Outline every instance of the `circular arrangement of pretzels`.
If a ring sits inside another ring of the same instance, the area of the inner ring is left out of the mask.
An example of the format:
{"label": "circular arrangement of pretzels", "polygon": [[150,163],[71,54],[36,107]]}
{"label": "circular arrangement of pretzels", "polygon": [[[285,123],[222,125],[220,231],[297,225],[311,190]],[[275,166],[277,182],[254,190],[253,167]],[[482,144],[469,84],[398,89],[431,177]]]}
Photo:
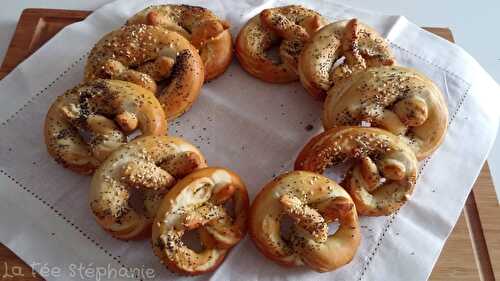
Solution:
{"label": "circular arrangement of pretzels", "polygon": [[[45,121],[44,135],[48,153],[61,165],[79,174],[93,174],[90,188],[89,205],[98,225],[120,241],[150,237],[154,253],[169,270],[184,275],[197,275],[216,270],[232,248],[244,238],[248,229],[251,238],[263,255],[283,266],[306,266],[318,272],[332,271],[347,264],[355,257],[362,238],[358,216],[384,216],[393,214],[407,202],[415,189],[420,161],[431,155],[445,139],[448,121],[448,112],[444,97],[438,87],[423,74],[397,64],[387,41],[372,28],[355,18],[330,23],[316,11],[295,5],[265,9],[248,21],[240,30],[235,40],[234,52],[243,69],[256,78],[271,83],[286,83],[298,80],[312,97],[323,101],[322,120],[324,131],[311,139],[298,154],[293,171],[277,176],[260,190],[250,206],[246,185],[237,174],[226,168],[208,166],[203,153],[187,140],[167,135],[167,123],[188,111],[199,95],[204,83],[222,75],[233,59],[233,44],[228,22],[203,7],[169,4],[148,7],[129,18],[123,26],[103,36],[90,51],[84,71],[83,82],[59,96],[49,108]],[[321,174],[330,169],[346,171],[339,183]],[[185,239],[192,231],[202,248],[195,250]],[[331,234],[328,227],[334,222],[339,228]]]}

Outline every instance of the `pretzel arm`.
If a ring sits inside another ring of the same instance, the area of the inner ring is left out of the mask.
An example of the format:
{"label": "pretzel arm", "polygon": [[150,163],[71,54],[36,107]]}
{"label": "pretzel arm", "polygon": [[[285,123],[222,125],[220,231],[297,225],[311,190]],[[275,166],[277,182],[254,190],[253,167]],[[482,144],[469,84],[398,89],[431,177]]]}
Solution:
{"label": "pretzel arm", "polygon": [[298,39],[304,42],[309,41],[309,35],[306,29],[301,26],[296,24],[284,15],[278,12],[273,9],[268,9],[261,12],[260,17],[261,21],[269,28],[275,32],[281,37],[288,40],[294,40]]}
{"label": "pretzel arm", "polygon": [[173,58],[166,56],[160,56],[156,60],[142,64],[137,69],[137,71],[148,75],[154,80],[157,81],[162,80],[170,76],[172,70],[175,63],[175,61]]}
{"label": "pretzel arm", "polygon": [[127,163],[122,170],[122,180],[129,184],[129,185],[155,189],[166,188],[172,186],[175,182],[175,178],[167,172],[154,164],[154,163],[147,161],[139,161],[135,161]]}
{"label": "pretzel arm", "polygon": [[315,241],[322,242],[326,241],[328,237],[328,227],[320,213],[319,213],[314,209],[302,203],[297,197],[289,195],[284,195],[280,198],[280,202],[283,207],[284,212],[290,216],[295,222],[309,233]]}
{"label": "pretzel arm", "polygon": [[111,79],[121,80],[130,82],[141,86],[146,89],[150,90],[151,92],[156,93],[157,87],[155,80],[149,75],[135,70],[129,69],[122,64],[122,63],[118,61],[113,59],[109,59],[104,63],[103,68],[105,73],[109,75]]}

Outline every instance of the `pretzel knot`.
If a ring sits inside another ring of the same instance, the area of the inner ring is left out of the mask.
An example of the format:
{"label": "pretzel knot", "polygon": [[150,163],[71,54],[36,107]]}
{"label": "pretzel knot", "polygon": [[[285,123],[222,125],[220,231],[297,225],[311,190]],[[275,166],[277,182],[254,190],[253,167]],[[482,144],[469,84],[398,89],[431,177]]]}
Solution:
{"label": "pretzel knot", "polygon": [[305,47],[299,57],[298,70],[301,82],[309,93],[314,97],[320,99],[324,99],[328,90],[334,85],[338,84],[355,73],[364,69],[376,66],[391,65],[395,64],[395,60],[392,55],[386,41],[373,29],[355,19],[351,19],[332,23],[324,27],[313,36]]}
{"label": "pretzel knot", "polygon": [[331,88],[325,101],[322,120],[326,130],[336,126],[357,125],[364,121],[375,127],[380,127],[402,137],[415,152],[419,160],[425,158],[438,148],[444,137],[447,129],[448,111],[443,96],[437,86],[428,78],[412,69],[396,66],[390,67],[375,67],[356,73],[342,83]]}
{"label": "pretzel knot", "polygon": [[148,7],[134,15],[127,21],[126,25],[145,24],[159,26],[179,33],[193,44],[199,51],[205,67],[205,81],[213,79],[220,75],[226,70],[230,63],[232,58],[232,41],[228,22],[221,20],[211,11],[203,7],[184,5],[159,5]]}
{"label": "pretzel knot", "polygon": [[[161,201],[169,189],[179,180],[188,174],[198,169],[206,166],[205,159],[198,149],[180,138],[164,136],[156,137],[142,137],[135,140],[117,150],[101,165],[92,178],[90,196],[90,206],[98,222],[103,229],[109,232],[116,238],[124,240],[142,238],[150,232],[152,222]],[[136,194],[135,201],[132,194]]]}
{"label": "pretzel knot", "polygon": [[328,166],[338,164],[347,160],[352,160],[353,164],[341,184],[348,191],[356,205],[357,212],[361,215],[374,216],[386,215],[390,214],[403,205],[412,194],[416,181],[418,163],[414,153],[410,147],[396,136],[387,131],[374,128],[352,127],[337,127],[324,132],[311,139],[301,151],[295,162],[295,169],[323,173]]}
{"label": "pretzel knot", "polygon": [[[205,168],[193,172],[177,183],[162,201],[153,225],[152,239],[154,252],[169,269],[175,272],[187,275],[196,275],[215,270],[220,264],[230,249],[240,241],[246,233],[246,227],[247,213],[249,202],[246,188],[237,175],[225,168]],[[204,250],[196,252],[188,247],[182,240],[185,233],[192,230],[196,230]],[[234,215],[227,211],[223,205],[229,201],[233,203]]]}
{"label": "pretzel knot", "polygon": [[[236,54],[243,68],[252,75],[262,80],[275,83],[284,83],[293,81],[298,79],[297,72],[298,57],[305,44],[315,32],[319,30],[326,22],[321,15],[316,12],[297,5],[286,6],[268,9],[263,10],[260,14],[249,20],[246,24],[240,31],[236,41]],[[279,62],[272,58],[267,53],[266,51],[279,44]]]}
{"label": "pretzel knot", "polygon": [[[360,240],[360,233],[355,205],[348,193],[332,180],[318,174],[304,171],[294,171],[282,175],[270,182],[260,191],[251,207],[250,222],[250,233],[253,240],[261,252],[268,257],[285,266],[295,266],[304,264],[319,272],[331,271],[346,264],[351,261],[358,248]],[[281,225],[285,216],[291,217],[293,223],[291,232],[287,237],[281,234]],[[335,221],[339,221],[339,228],[333,235],[328,234],[328,224]]]}
{"label": "pretzel knot", "polygon": [[50,155],[67,168],[83,174],[91,174],[107,156],[126,142],[126,136],[139,128],[143,136],[162,135],[166,133],[166,124],[165,115],[161,106],[153,94],[134,84],[115,80],[103,80],[99,79],[79,85],[59,96],[49,109],[45,121],[45,141]]}
{"label": "pretzel knot", "polygon": [[[98,78],[105,78],[128,81],[138,85],[155,93],[158,99],[163,106],[168,120],[179,116],[189,109],[192,104],[197,98],[203,82],[204,69],[202,60],[196,49],[183,37],[176,32],[157,26],[138,24],[123,27],[107,34],[96,43],[89,55],[85,69],[85,80],[89,81]],[[165,84],[162,88],[158,87],[158,83]]]}

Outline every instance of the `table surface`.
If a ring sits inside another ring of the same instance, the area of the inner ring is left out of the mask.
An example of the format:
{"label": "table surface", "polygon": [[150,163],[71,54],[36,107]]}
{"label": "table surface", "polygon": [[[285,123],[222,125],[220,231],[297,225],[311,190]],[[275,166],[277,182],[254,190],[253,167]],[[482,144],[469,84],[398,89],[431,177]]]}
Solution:
{"label": "table surface", "polygon": [[[485,167],[474,187],[474,191],[467,201],[467,205],[443,251],[430,278],[434,281],[447,280],[491,280],[500,279],[500,263],[491,264],[491,261],[500,261],[500,220],[496,215],[500,210],[492,187],[491,180],[487,167]],[[56,33],[62,27],[86,16],[87,12],[63,12],[59,11],[55,13],[60,18],[55,24],[47,20],[29,20],[23,28],[19,27],[15,37],[13,41],[18,42],[21,37],[25,39],[23,44],[13,44],[8,58],[0,71],[0,79],[13,68],[23,59]],[[9,267],[20,266],[24,272],[31,272],[30,268],[14,254],[4,246],[0,244],[0,261],[5,261]],[[454,40],[448,29],[432,29],[433,32],[450,40]],[[42,278],[29,276],[19,280],[39,280]],[[33,34],[34,26],[43,26]],[[5,268],[0,267],[0,277]]]}

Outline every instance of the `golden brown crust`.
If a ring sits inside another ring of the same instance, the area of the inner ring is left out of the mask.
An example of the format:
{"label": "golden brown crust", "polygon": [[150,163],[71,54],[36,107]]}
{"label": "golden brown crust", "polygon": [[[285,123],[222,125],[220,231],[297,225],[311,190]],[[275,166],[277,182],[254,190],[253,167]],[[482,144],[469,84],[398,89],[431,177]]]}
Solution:
{"label": "golden brown crust", "polygon": [[[83,174],[91,174],[111,152],[126,142],[126,136],[137,128],[141,130],[142,136],[164,135],[167,130],[166,119],[162,107],[152,93],[132,83],[115,80],[104,80],[100,79],[78,85],[57,98],[55,102],[50,107],[45,120],[44,134],[48,152],[57,162],[74,171]],[[82,137],[86,133],[86,138]]]}
{"label": "golden brown crust", "polygon": [[126,25],[139,24],[157,25],[178,32],[193,44],[199,51],[205,67],[205,82],[214,79],[221,75],[228,67],[232,58],[232,40],[228,22],[221,20],[211,11],[202,7],[186,5],[157,5],[148,7],[134,15],[127,21]]}
{"label": "golden brown crust", "polygon": [[[298,57],[302,48],[312,35],[323,26],[326,22],[321,15],[314,11],[297,5],[292,5],[275,8],[266,9],[248,21],[242,28],[237,37],[235,45],[235,52],[240,63],[247,72],[261,80],[273,83],[287,83],[298,79],[297,70]],[[277,62],[269,57],[266,53],[268,49],[280,43],[279,52],[281,62]]]}
{"label": "golden brown crust", "polygon": [[157,83],[163,82],[167,84],[164,89],[156,91],[157,98],[163,106],[168,120],[173,119],[181,115],[190,108],[192,104],[197,98],[201,87],[203,83],[204,69],[203,63],[197,49],[192,46],[187,40],[176,32],[168,30],[162,27],[138,24],[123,27],[109,33],[99,40],[91,51],[85,69],[85,80],[89,81],[98,78],[110,78],[129,81],[153,91],[157,89]]}
{"label": "golden brown crust", "polygon": [[[206,167],[205,159],[199,150],[191,144],[178,137],[160,136],[141,137],[123,146],[111,154],[95,173],[92,179],[89,199],[91,209],[97,221],[102,228],[118,239],[127,240],[144,238],[151,230],[151,224],[159,204],[165,194],[180,178],[173,175],[188,174],[197,169]],[[133,189],[141,193],[143,207],[129,203]],[[180,165],[183,159],[192,159],[195,154],[197,165],[188,166]]]}
{"label": "golden brown crust", "polygon": [[369,122],[371,126],[384,128],[401,137],[415,151],[417,158],[421,160],[428,156],[439,147],[446,133],[448,120],[448,112],[442,93],[433,82],[423,75],[412,69],[396,66],[390,67],[375,67],[357,73],[331,89],[325,102],[322,119],[325,130],[336,126],[357,125],[364,121]]}
{"label": "golden brown crust", "polygon": [[[246,228],[249,204],[248,196],[245,185],[237,175],[227,169],[210,167],[198,170],[188,175],[176,184],[162,201],[153,224],[152,239],[154,252],[169,269],[175,272],[186,275],[197,275],[215,270],[220,264],[230,249],[240,241],[246,233]],[[183,243],[182,237],[187,231],[197,229],[204,249],[198,252],[193,251]],[[231,199],[234,207],[234,216],[227,213],[223,205]]]}
{"label": "golden brown crust", "polygon": [[[323,100],[326,96],[326,92],[336,83],[348,77],[354,72],[370,67],[384,65],[393,65],[395,61],[384,38],[379,35],[375,30],[355,19],[336,22],[329,24],[316,33],[306,45],[300,55],[298,66],[298,71],[301,82],[310,95],[318,99]],[[337,67],[334,68],[334,64],[344,55],[345,61]]]}
{"label": "golden brown crust", "polygon": [[[253,202],[250,213],[249,230],[252,239],[260,251],[267,257],[284,266],[298,266],[304,264],[319,272],[332,271],[350,262],[357,251],[361,238],[356,209],[352,200],[348,193],[334,181],[315,173],[304,171],[294,171],[279,176],[262,188]],[[293,222],[291,234],[287,237],[282,237],[280,232],[282,219],[286,216],[290,217]],[[340,225],[335,234],[328,236],[328,224],[338,219]]]}
{"label": "golden brown crust", "polygon": [[295,169],[323,173],[327,167],[352,159],[354,163],[347,173],[346,177],[341,184],[348,191],[355,203],[357,211],[361,215],[372,216],[389,215],[399,208],[410,198],[416,182],[418,162],[412,149],[395,135],[383,129],[358,127],[337,127],[324,132],[312,138],[304,147],[297,157],[295,164]]}

